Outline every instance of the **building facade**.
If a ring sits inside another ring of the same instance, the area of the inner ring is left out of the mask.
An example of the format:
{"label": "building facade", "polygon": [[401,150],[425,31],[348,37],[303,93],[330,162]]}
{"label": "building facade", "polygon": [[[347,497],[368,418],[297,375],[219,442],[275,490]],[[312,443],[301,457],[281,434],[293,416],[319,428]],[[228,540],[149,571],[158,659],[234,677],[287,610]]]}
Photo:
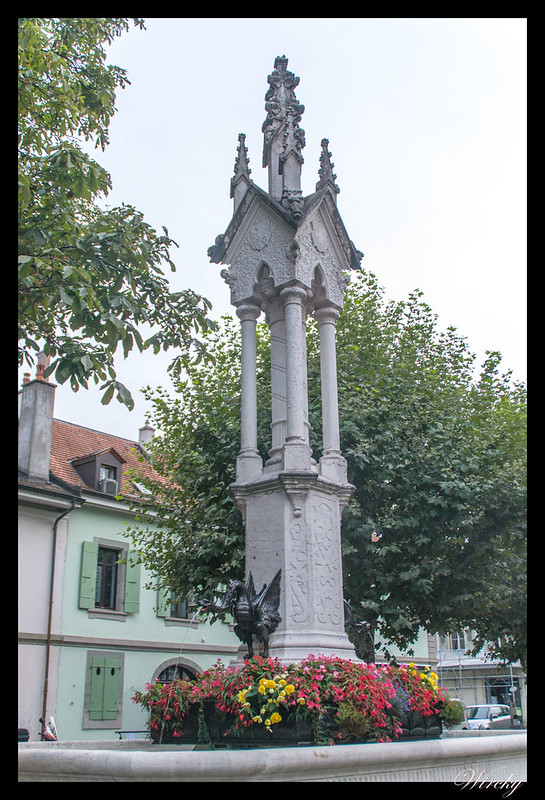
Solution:
{"label": "building facade", "polygon": [[197,620],[186,604],[144,587],[155,579],[131,554],[128,539],[121,535],[128,522],[134,521],[130,503],[139,491],[125,474],[145,452],[145,442],[152,432],[148,426],[141,429],[139,441],[132,441],[53,418],[54,385],[38,378],[23,385],[19,429],[19,685],[18,726],[29,730],[30,740],[38,740],[43,729],[38,720],[54,718],[60,740],[74,740],[118,738],[116,731],[140,731],[146,729],[146,713],[130,699],[149,682],[196,675],[220,659],[229,663],[240,643],[228,625]]}
{"label": "building facade", "polygon": [[437,657],[437,672],[440,684],[446,688],[450,696],[459,698],[466,706],[473,705],[498,704],[509,705],[525,727],[527,723],[526,677],[520,663],[505,664],[495,659],[487,659],[484,652],[471,656],[469,652],[472,647],[472,633],[466,630],[451,633],[436,637]]}

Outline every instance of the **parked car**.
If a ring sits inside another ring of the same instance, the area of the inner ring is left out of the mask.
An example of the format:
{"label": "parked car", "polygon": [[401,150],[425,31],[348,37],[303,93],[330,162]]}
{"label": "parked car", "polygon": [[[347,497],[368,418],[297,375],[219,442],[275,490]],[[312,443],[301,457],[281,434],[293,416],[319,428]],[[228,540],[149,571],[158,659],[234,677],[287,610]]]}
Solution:
{"label": "parked car", "polygon": [[466,710],[467,724],[463,724],[463,729],[476,730],[510,729],[515,727],[509,705],[495,704],[489,704],[487,705],[478,705],[466,706]]}

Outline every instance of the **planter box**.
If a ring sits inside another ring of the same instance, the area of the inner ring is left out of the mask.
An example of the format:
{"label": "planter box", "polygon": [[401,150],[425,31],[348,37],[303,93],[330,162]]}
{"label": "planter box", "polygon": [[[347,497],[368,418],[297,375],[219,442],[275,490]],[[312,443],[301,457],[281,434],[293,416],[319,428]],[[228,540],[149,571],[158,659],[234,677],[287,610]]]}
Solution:
{"label": "planter box", "polygon": [[[159,732],[153,732],[151,738],[155,743],[170,744],[207,744],[232,748],[293,747],[315,745],[311,720],[293,717],[273,725],[269,732],[261,723],[233,730],[237,718],[217,710],[213,701],[205,701],[203,707],[205,728],[199,732],[199,717],[200,705],[196,703],[189,710],[184,720],[183,735],[178,737],[167,734],[161,736]],[[443,730],[439,716],[421,717],[416,711],[401,715],[402,732],[397,740],[413,740],[438,738]],[[321,719],[321,726],[325,735],[336,739],[335,708],[329,708]]]}
{"label": "planter box", "polygon": [[154,743],[169,744],[193,744],[213,742],[215,743],[222,739],[227,730],[234,724],[235,719],[216,709],[214,701],[205,701],[203,707],[206,729],[199,734],[199,721],[200,703],[195,703],[190,707],[183,721],[183,736],[173,736],[170,732],[152,731],[151,738]]}
{"label": "planter box", "polygon": [[421,739],[440,738],[442,731],[442,722],[438,715],[433,715],[422,717],[417,711],[412,711],[407,714],[398,714],[402,729],[402,732],[397,739]]}
{"label": "planter box", "polygon": [[265,747],[288,747],[309,746],[315,744],[311,722],[298,718],[288,721],[282,721],[273,725],[269,732],[262,724],[256,724],[249,727],[240,729],[224,736],[221,741],[232,748]]}
{"label": "planter box", "polygon": [[182,736],[176,737],[169,733],[161,736],[160,732],[152,732],[151,737],[154,743],[171,744],[205,744],[222,745],[232,748],[309,745],[314,744],[311,723],[303,719],[284,720],[274,725],[270,732],[262,725],[255,725],[233,730],[237,718],[217,710],[213,701],[205,701],[203,705],[204,719],[207,728],[199,732],[199,717],[200,705],[196,703],[189,710],[184,720]]}

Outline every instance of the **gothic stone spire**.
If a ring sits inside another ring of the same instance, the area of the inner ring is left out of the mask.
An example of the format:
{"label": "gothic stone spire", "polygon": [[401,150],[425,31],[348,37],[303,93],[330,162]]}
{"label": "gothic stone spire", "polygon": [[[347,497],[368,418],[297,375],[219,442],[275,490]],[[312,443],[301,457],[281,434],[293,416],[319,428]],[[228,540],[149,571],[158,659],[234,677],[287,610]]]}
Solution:
{"label": "gothic stone spire", "polygon": [[298,126],[305,108],[297,99],[294,92],[299,83],[299,78],[292,72],[287,70],[288,59],[284,56],[275,58],[274,71],[267,78],[269,85],[265,98],[265,107],[267,115],[262,127],[264,135],[263,166],[269,166],[269,194],[277,200],[281,200],[283,192],[283,181],[280,177],[283,171],[283,167],[291,152],[299,163],[299,173],[302,160],[301,151],[305,143],[303,130]]}
{"label": "gothic stone spire", "polygon": [[328,185],[335,195],[339,193],[340,190],[338,186],[335,182],[336,176],[333,172],[334,163],[331,160],[331,154],[328,149],[329,140],[324,138],[321,142],[322,151],[320,157],[319,180],[316,186],[316,192]]}
{"label": "gothic stone spire", "polygon": [[286,122],[284,127],[283,146],[279,161],[279,172],[282,176],[282,190],[281,203],[291,214],[296,220],[302,216],[303,200],[301,186],[301,167],[304,160],[301,154],[301,150],[305,143],[304,132],[295,121],[295,111],[289,106],[286,115]]}
{"label": "gothic stone spire", "polygon": [[230,197],[234,199],[234,208],[236,209],[245,193],[250,179],[250,174],[248,152],[245,142],[246,137],[244,133],[240,133],[238,137],[239,144],[237,150],[237,155],[234,167],[234,174],[231,180],[230,193]]}

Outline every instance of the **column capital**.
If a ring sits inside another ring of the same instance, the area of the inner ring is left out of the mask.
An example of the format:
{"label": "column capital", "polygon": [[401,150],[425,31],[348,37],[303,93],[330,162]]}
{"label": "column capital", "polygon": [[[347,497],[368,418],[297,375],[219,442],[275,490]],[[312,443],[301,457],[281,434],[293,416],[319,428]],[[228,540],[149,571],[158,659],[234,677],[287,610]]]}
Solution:
{"label": "column capital", "polygon": [[280,296],[283,300],[285,304],[292,303],[296,303],[302,306],[306,302],[307,296],[307,291],[301,286],[292,285],[284,288],[280,291]]}
{"label": "column capital", "polygon": [[319,308],[315,309],[314,316],[318,324],[319,325],[323,323],[331,323],[335,325],[340,313],[338,308],[332,306],[324,306]]}
{"label": "column capital", "polygon": [[241,321],[253,320],[257,320],[261,313],[261,308],[257,304],[253,303],[243,303],[236,308],[236,313]]}

